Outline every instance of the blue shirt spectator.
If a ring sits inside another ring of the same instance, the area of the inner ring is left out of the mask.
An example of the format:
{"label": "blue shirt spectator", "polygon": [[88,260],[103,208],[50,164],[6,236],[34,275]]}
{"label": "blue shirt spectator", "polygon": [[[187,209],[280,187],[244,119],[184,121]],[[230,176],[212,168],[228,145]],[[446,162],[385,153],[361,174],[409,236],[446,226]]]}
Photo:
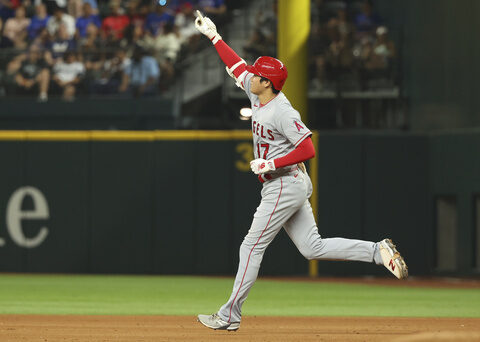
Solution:
{"label": "blue shirt spectator", "polygon": [[0,18],[5,22],[10,18],[14,17],[15,13],[15,9],[21,4],[21,1],[17,0],[3,0],[5,1],[0,1]]}
{"label": "blue shirt spectator", "polygon": [[380,16],[374,12],[370,1],[365,1],[362,8],[362,12],[358,13],[355,17],[354,21],[357,32],[362,33],[368,33],[366,32],[373,33],[376,29],[376,28],[382,24],[382,20]]}
{"label": "blue shirt spectator", "polygon": [[225,13],[227,8],[224,0],[199,0],[197,4],[198,7],[206,13],[214,14],[216,15],[220,15]]}
{"label": "blue shirt spectator", "polygon": [[168,9],[174,12],[178,12],[184,3],[195,1],[193,0],[189,0],[191,1],[185,0],[168,0]]}
{"label": "blue shirt spectator", "polygon": [[37,37],[44,28],[45,28],[50,17],[47,13],[46,7],[42,2],[35,7],[35,15],[32,17],[31,22],[27,30],[28,30],[28,40],[32,40]]}
{"label": "blue shirt spectator", "polygon": [[75,50],[76,44],[74,40],[72,39],[57,39],[55,40],[49,44],[48,49],[50,50],[51,54],[54,59],[62,58],[66,52]]}
{"label": "blue shirt spectator", "polygon": [[86,37],[87,32],[87,28],[90,23],[92,23],[99,28],[101,27],[101,21],[98,15],[93,14],[93,9],[90,3],[84,2],[83,7],[83,16],[79,17],[76,22],[76,27],[80,37],[82,38]]}
{"label": "blue shirt spectator", "polygon": [[132,61],[125,69],[125,73],[129,76],[130,80],[130,84],[133,86],[140,86],[145,85],[150,78],[158,79],[160,75],[160,71],[157,63],[155,59],[151,56],[143,56],[138,62]]}
{"label": "blue shirt spectator", "polygon": [[74,39],[70,38],[65,27],[66,26],[61,25],[57,33],[54,40],[48,45],[48,49],[54,59],[62,58],[66,52],[71,51],[76,49],[76,43]]}
{"label": "blue shirt spectator", "polygon": [[198,2],[198,6],[201,8],[209,7],[213,7],[217,8],[222,6],[226,2],[223,0],[199,0]]}
{"label": "blue shirt spectator", "polygon": [[164,11],[163,6],[157,6],[157,11],[149,14],[146,18],[145,23],[145,29],[154,35],[157,35],[162,28],[165,23],[169,22],[173,24],[175,19],[175,17],[168,13]]}
{"label": "blue shirt spectator", "polygon": [[156,95],[158,89],[158,83],[160,75],[160,70],[156,61],[152,56],[147,55],[146,51],[141,46],[136,46],[133,52],[130,64],[126,65],[123,74],[121,83],[118,89],[120,93],[136,97]]}

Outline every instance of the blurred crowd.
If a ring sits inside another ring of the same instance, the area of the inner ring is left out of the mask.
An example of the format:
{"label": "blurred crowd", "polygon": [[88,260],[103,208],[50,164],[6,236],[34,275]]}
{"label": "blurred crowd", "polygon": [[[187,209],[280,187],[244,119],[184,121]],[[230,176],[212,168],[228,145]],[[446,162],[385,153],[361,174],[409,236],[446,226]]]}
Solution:
{"label": "blurred crowd", "polygon": [[[310,88],[314,90],[372,90],[382,88],[390,88],[395,86],[395,76],[397,57],[396,47],[389,35],[389,31],[384,21],[376,12],[372,0],[311,0],[311,29],[309,45],[309,66]],[[266,6],[256,13],[253,32],[244,48],[244,54],[247,61],[252,62],[260,55],[276,55],[277,1],[272,1],[272,6]]]}
{"label": "blurred crowd", "polygon": [[[228,21],[229,15],[225,0],[167,0],[167,6],[162,6],[155,0],[0,0],[0,88],[9,96],[34,95],[41,101],[47,101],[50,96],[59,96],[68,101],[73,100],[77,94],[133,97],[154,95],[167,91],[180,70],[179,65],[186,56],[204,47],[207,42],[200,37],[194,26],[194,10],[199,9],[214,20],[218,27]],[[389,37],[389,30],[375,10],[370,0],[312,0],[309,71],[311,88],[316,90],[348,88],[363,90],[375,88],[375,83],[388,86],[394,84],[396,56],[395,44]],[[272,0],[272,7],[265,6],[254,19],[253,32],[240,54],[251,63],[260,55],[276,55],[277,2]]]}
{"label": "blurred crowd", "polygon": [[389,36],[389,31],[383,20],[376,12],[372,0],[313,0],[311,13],[312,19],[310,42],[310,85],[313,90],[334,90],[338,89],[351,90],[366,90],[392,87],[395,83],[395,66],[397,54],[395,45]]}
{"label": "blurred crowd", "polygon": [[194,12],[197,8],[221,25],[227,20],[227,8],[224,0],[167,0],[168,6],[162,6],[154,0],[0,0],[0,87],[2,83],[7,95],[36,95],[39,101],[47,101],[50,95],[59,96],[70,102],[78,94],[106,95],[132,97],[155,95],[167,90],[175,76],[179,61],[193,51],[198,50],[202,42],[194,25]]}

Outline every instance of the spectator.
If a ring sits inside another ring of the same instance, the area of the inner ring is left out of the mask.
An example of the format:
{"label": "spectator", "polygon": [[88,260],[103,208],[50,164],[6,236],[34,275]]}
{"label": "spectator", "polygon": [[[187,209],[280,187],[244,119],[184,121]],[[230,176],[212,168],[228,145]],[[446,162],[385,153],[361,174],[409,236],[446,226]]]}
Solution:
{"label": "spectator", "polygon": [[102,66],[104,58],[103,47],[103,43],[100,37],[99,29],[94,23],[90,23],[87,27],[87,32],[86,37],[81,39],[79,42],[79,46],[80,50],[86,70],[89,77],[93,73],[97,72]]}
{"label": "spectator", "polygon": [[140,47],[136,47],[133,54],[131,62],[125,69],[122,77],[122,81],[119,90],[121,93],[136,97],[147,95],[154,95],[157,91],[158,82],[160,75],[160,71],[154,58],[146,54],[145,50]]}
{"label": "spectator", "polygon": [[[30,44],[31,45],[35,45],[42,51],[47,51],[50,49],[52,41],[51,37],[48,32],[46,28],[42,29],[44,30],[41,30]],[[50,67],[54,64],[49,63]],[[43,57],[47,58],[47,55]],[[49,60],[46,61],[49,62]]]}
{"label": "spectator", "polygon": [[192,0],[168,0],[168,9],[172,11],[174,13],[179,13],[181,10],[182,6],[186,3],[191,3]]}
{"label": "spectator", "polygon": [[86,1],[83,5],[83,12],[82,16],[77,19],[76,24],[77,33],[79,38],[85,38],[87,34],[87,27],[89,24],[93,24],[99,28],[101,27],[101,21],[98,15],[94,14],[93,11],[91,4],[87,2]]}
{"label": "spectator", "polygon": [[62,93],[62,98],[66,101],[74,101],[77,86],[79,85],[85,72],[85,68],[83,64],[77,61],[77,58],[74,52],[69,51],[65,53],[64,60],[66,61],[60,61],[56,63],[53,69],[53,83],[56,89]]}
{"label": "spectator", "polygon": [[384,26],[379,26],[376,31],[376,41],[373,47],[373,57],[375,61],[374,63],[377,67],[377,69],[382,69],[386,70],[391,67],[392,61],[396,55],[396,51],[394,43],[388,37],[388,29]]}
{"label": "spectator", "polygon": [[78,18],[84,15],[84,9],[83,4],[88,3],[91,7],[92,14],[97,15],[98,15],[98,5],[96,1],[97,0],[68,0],[67,11],[67,13],[74,17],[74,18]]}
{"label": "spectator", "polygon": [[82,10],[83,4],[83,0],[68,0],[68,2],[66,8],[66,12],[70,15],[76,19],[80,17],[83,13]]}
{"label": "spectator", "polygon": [[127,4],[127,14],[130,19],[130,25],[135,26],[139,26],[143,28],[144,27],[146,18],[149,13],[149,6],[144,2],[142,2],[138,0],[129,0]]}
{"label": "spectator", "polygon": [[98,26],[91,21],[86,28],[86,35],[78,40],[78,46],[81,51],[83,55],[93,53],[98,53],[102,50],[103,46],[103,41],[100,35],[100,30]]}
{"label": "spectator", "polygon": [[52,57],[47,59],[52,65],[63,58],[64,54],[68,51],[72,51],[76,49],[76,41],[72,38],[70,38],[64,25],[61,25],[58,30],[53,41],[49,42],[48,51]]}
{"label": "spectator", "polygon": [[68,0],[34,0],[34,4],[37,5],[41,3],[45,3],[47,10],[48,15],[53,15],[55,11],[58,7],[66,9],[68,4]]}
{"label": "spectator", "polygon": [[122,14],[120,5],[120,1],[116,0],[111,0],[109,5],[110,7],[110,14],[103,20],[102,25],[102,32],[105,37],[114,41],[119,41],[124,35],[124,31],[126,27],[130,24],[130,20],[127,15]]}
{"label": "spectator", "polygon": [[29,95],[38,94],[38,100],[43,102],[48,100],[48,90],[50,78],[50,72],[47,64],[42,57],[40,50],[35,46],[29,47],[27,58],[23,60],[15,76],[15,93],[23,95]]}
{"label": "spectator", "polygon": [[388,37],[388,31],[386,27],[382,26],[377,28],[376,33],[377,37],[375,42],[367,41],[365,43],[361,54],[363,65],[362,76],[363,86],[367,87],[366,82],[367,82],[373,79],[387,81],[391,81],[392,75],[393,59],[395,58],[396,52],[395,45]]}
{"label": "spectator", "polygon": [[347,11],[346,12],[346,7],[342,7],[338,9],[335,17],[330,19],[329,22],[330,25],[336,26],[337,29],[340,35],[340,36],[345,37],[349,36],[354,30],[353,24],[348,20]]}
{"label": "spectator", "polygon": [[149,14],[146,19],[145,24],[145,28],[151,35],[155,36],[163,31],[163,26],[167,23],[174,23],[174,17],[164,9],[165,6],[156,6],[155,11]]}
{"label": "spectator", "polygon": [[164,30],[163,34],[158,34],[154,37],[150,36],[145,37],[145,48],[154,51],[154,56],[158,63],[161,64],[167,62],[173,66],[173,64],[176,60],[177,56],[181,46],[178,36],[174,31],[174,26],[172,23],[168,23],[164,26]]}
{"label": "spectator", "polygon": [[367,35],[374,36],[375,31],[378,26],[381,25],[382,21],[381,17],[377,14],[373,12],[373,8],[371,0],[364,0],[362,7],[362,11],[356,15],[354,23],[357,32],[360,37]]}
{"label": "spectator", "polygon": [[27,44],[26,40],[27,36],[27,29],[30,24],[30,19],[26,17],[26,11],[23,6],[19,6],[15,11],[15,16],[7,20],[3,31],[2,47],[13,47],[21,49],[26,48]]}
{"label": "spectator", "polygon": [[96,15],[100,14],[99,13],[97,0],[83,0],[83,3],[89,3],[92,9],[92,13]]}
{"label": "spectator", "polygon": [[334,77],[338,77],[342,72],[351,72],[353,68],[354,62],[353,46],[353,42],[350,35],[342,36],[337,25],[331,23],[331,28],[330,26],[332,40],[326,53],[326,60],[327,66],[331,72]]}
{"label": "spectator", "polygon": [[35,6],[35,15],[32,17],[31,22],[28,28],[28,37],[31,42],[45,29],[50,16],[48,16],[47,11],[45,4],[41,3]]}
{"label": "spectator", "polygon": [[75,30],[75,19],[71,15],[64,13],[63,7],[55,7],[53,16],[48,20],[47,25],[47,30],[50,35],[54,38],[60,26],[64,25],[69,39],[74,38]]}
{"label": "spectator", "polygon": [[112,94],[116,93],[119,88],[123,76],[123,72],[126,68],[132,61],[127,57],[124,49],[118,49],[113,56],[105,61],[99,70],[99,74],[93,82],[91,90],[94,94]]}
{"label": "spectator", "polygon": [[28,51],[22,51],[14,56],[11,60],[9,60],[6,66],[5,75],[5,79],[6,83],[8,83],[13,84],[14,82],[15,77],[23,62],[27,59],[28,55]]}
{"label": "spectator", "polygon": [[145,39],[146,37],[144,29],[142,26],[136,26],[130,25],[125,29],[124,38],[120,43],[120,47],[124,48],[130,57],[137,46],[145,47]]}
{"label": "spectator", "polygon": [[174,31],[174,25],[171,23],[167,23],[164,27],[164,33],[154,37],[148,36],[145,39],[145,47],[153,52],[155,58],[160,68],[162,76],[161,85],[167,87],[172,83],[174,76],[174,65],[181,47],[181,44],[177,34]]}
{"label": "spectator", "polygon": [[16,8],[20,6],[22,1],[18,0],[0,0],[0,20],[1,18],[3,22],[5,22],[10,18],[14,17]]}
{"label": "spectator", "polygon": [[191,43],[194,38],[199,36],[199,31],[195,27],[194,23],[195,19],[194,10],[192,5],[190,2],[186,2],[179,7],[179,12],[175,18],[175,25],[178,29],[179,35],[179,39],[181,44],[187,44]]}
{"label": "spectator", "polygon": [[198,0],[197,6],[202,13],[212,19],[212,21],[216,23],[216,25],[220,25],[224,23],[226,19],[227,8],[224,0]]}

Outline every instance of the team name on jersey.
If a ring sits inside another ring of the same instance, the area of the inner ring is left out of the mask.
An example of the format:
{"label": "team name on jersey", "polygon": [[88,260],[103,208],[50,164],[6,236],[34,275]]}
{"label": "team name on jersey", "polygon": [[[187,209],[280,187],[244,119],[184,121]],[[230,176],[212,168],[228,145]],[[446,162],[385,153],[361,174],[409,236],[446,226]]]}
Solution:
{"label": "team name on jersey", "polygon": [[[256,135],[269,140],[275,140],[274,136],[273,135],[273,131],[269,129],[263,128],[265,127],[258,122],[254,121],[253,120],[252,126],[252,130],[253,134],[257,134]],[[268,137],[264,135],[266,134],[269,136]]]}

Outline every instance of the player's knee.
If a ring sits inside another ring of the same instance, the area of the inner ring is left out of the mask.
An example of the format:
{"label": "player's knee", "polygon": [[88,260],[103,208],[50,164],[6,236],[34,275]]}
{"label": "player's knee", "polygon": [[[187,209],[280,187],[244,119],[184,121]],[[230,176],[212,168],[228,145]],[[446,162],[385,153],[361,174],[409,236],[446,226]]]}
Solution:
{"label": "player's knee", "polygon": [[305,245],[299,248],[300,253],[307,259],[310,260],[316,260],[321,258],[323,253],[323,247],[324,245],[321,239],[319,239],[314,243]]}
{"label": "player's knee", "polygon": [[300,253],[308,260],[312,260],[316,259],[316,255],[315,251],[311,248],[307,246],[306,246],[299,248]]}
{"label": "player's knee", "polygon": [[241,252],[253,255],[263,255],[267,246],[266,244],[251,240],[252,239],[245,238],[241,245],[240,250]]}

